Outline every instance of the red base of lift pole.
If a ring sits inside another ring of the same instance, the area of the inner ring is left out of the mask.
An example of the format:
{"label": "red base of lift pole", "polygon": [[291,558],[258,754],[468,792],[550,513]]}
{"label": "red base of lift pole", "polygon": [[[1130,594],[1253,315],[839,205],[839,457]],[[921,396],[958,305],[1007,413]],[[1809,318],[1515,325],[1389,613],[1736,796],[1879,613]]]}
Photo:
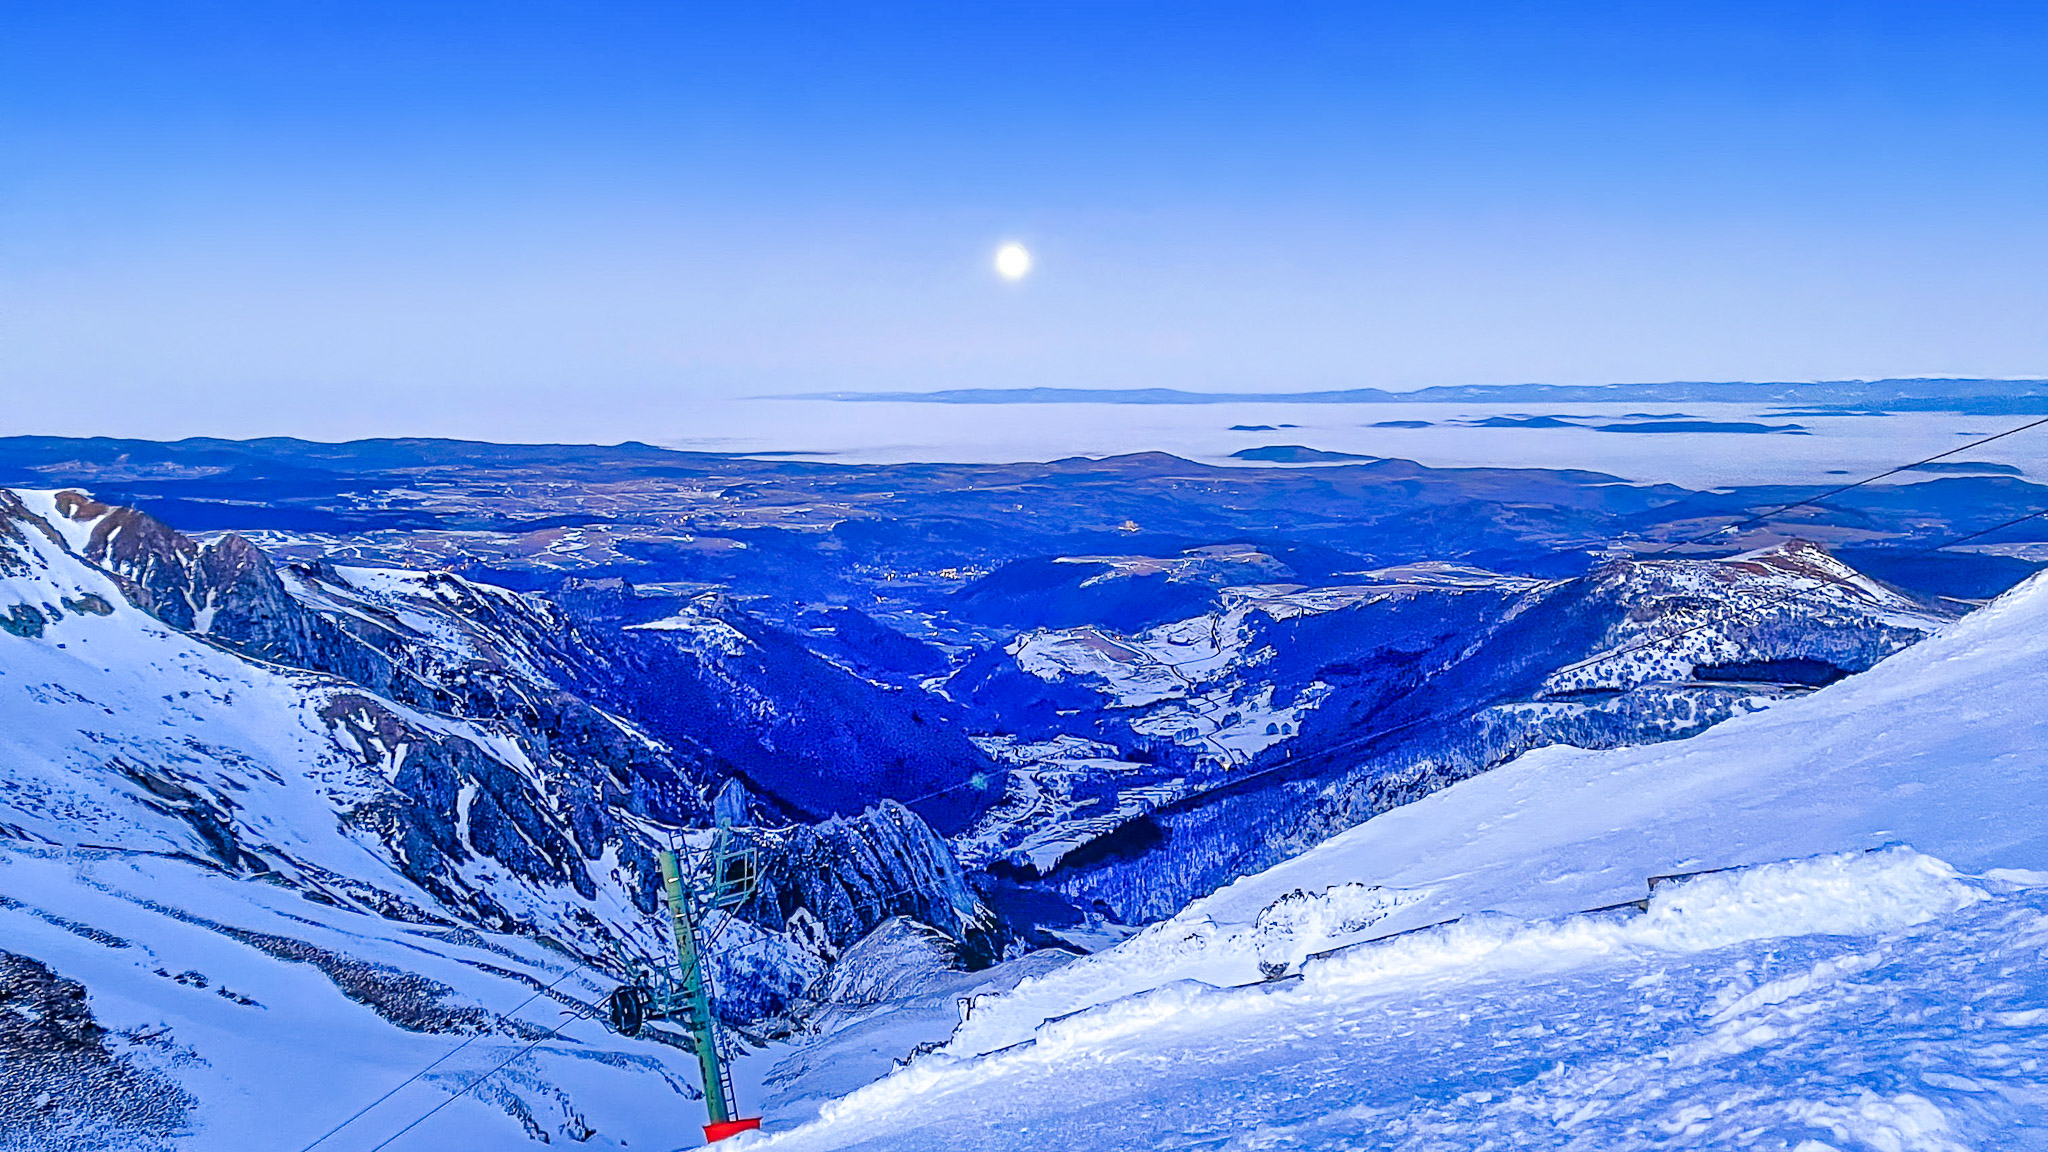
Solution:
{"label": "red base of lift pole", "polygon": [[714,1143],[735,1135],[742,1131],[757,1130],[761,1127],[761,1117],[739,1118],[727,1121],[704,1125],[704,1132],[707,1143]]}

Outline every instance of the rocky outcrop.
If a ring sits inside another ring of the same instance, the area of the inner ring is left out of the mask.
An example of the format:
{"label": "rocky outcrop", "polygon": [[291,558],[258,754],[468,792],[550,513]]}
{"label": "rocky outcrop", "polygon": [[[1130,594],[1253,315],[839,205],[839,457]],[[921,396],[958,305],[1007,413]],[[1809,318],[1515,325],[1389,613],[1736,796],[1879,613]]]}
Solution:
{"label": "rocky outcrop", "polygon": [[[466,881],[462,865],[477,857],[489,858],[536,885],[569,887],[587,900],[597,893],[585,862],[603,853],[606,840],[618,838],[592,796],[567,789],[544,795],[538,781],[462,737],[444,734],[412,722],[373,697],[345,693],[331,697],[318,713],[341,744],[355,748],[365,767],[389,774],[391,791],[343,813],[347,824],[371,833],[388,848],[402,872],[446,904],[495,929],[516,929],[518,921],[491,893]],[[651,860],[644,851],[634,854],[643,867],[636,870],[651,883]],[[577,825],[585,827],[588,841],[578,842]]]}
{"label": "rocky outcrop", "polygon": [[0,1147],[28,1150],[168,1150],[188,1131],[187,1116],[197,1102],[171,1081],[115,1053],[107,1044],[108,1033],[94,1020],[85,986],[59,975],[38,960],[0,950]]}
{"label": "rocky outcrop", "polygon": [[267,555],[243,537],[231,533],[206,544],[199,544],[140,510],[103,504],[82,492],[67,490],[54,494],[54,512],[74,551],[116,579],[132,603],[170,626],[199,635],[242,654],[277,663],[335,674],[384,694],[412,700],[433,695],[399,676],[386,660],[352,640],[330,620],[308,610],[289,594]]}
{"label": "rocky outcrop", "polygon": [[735,933],[716,928],[710,953],[723,1009],[743,1020],[779,1016],[800,1003],[825,998],[821,981],[837,971],[851,948],[882,924],[915,921],[937,967],[979,968],[999,958],[1004,942],[996,917],[979,901],[948,845],[921,818],[900,804],[886,801],[858,815],[784,828],[738,828],[733,832],[756,851],[759,880],[754,899],[735,913],[746,927]]}
{"label": "rocky outcrop", "polygon": [[951,850],[923,820],[899,803],[885,802],[857,816],[833,818],[818,824],[760,831],[757,835],[763,858],[763,907],[785,921],[800,908],[817,919],[834,948],[846,947],[892,916],[905,916],[934,927],[954,940],[968,961],[988,958],[990,917],[973,892]]}

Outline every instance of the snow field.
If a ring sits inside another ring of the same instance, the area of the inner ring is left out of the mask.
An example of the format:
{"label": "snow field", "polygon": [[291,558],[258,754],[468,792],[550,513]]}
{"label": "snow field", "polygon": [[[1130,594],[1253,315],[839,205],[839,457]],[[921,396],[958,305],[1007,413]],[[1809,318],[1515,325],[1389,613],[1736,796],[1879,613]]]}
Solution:
{"label": "snow field", "polygon": [[[489,1032],[320,1146],[337,1152],[360,1152],[389,1136],[558,1025],[566,1027],[391,1147],[490,1151],[525,1144],[533,1133],[589,1132],[582,1147],[654,1147],[694,1115],[694,1060],[681,1051],[618,1039],[574,1013],[609,990],[610,981],[523,937],[410,925],[309,902],[285,889],[234,879],[176,860],[52,849],[0,851],[0,946],[34,956],[91,989],[91,1008],[115,1054],[168,1076],[202,1102],[181,1150],[298,1149],[477,1033],[474,1024],[429,1033],[398,1026],[382,1012],[449,1014],[484,1023]],[[355,1000],[319,964],[274,955],[222,928],[312,946],[366,971],[381,1008]],[[534,998],[510,1018],[503,1015],[558,978],[554,993]]]}
{"label": "snow field", "polygon": [[[1184,979],[1034,1029],[1030,1044],[973,1057],[959,1043],[824,1108],[816,1123],[757,1142],[762,1149],[1409,1148],[1726,1146],[1815,1150],[1852,1147],[1950,1152],[2021,1117],[2048,1119],[2048,963],[2048,894],[1990,881],[1969,882],[1938,860],[1900,848],[1775,864],[1660,886],[1646,914],[1601,913],[1534,922],[1485,917],[1309,960],[1302,978],[1227,989]],[[1917,1054],[1900,1067],[1880,1058],[1894,1038]],[[1974,1005],[1954,994],[1958,978],[1981,990]]]}
{"label": "snow field", "polygon": [[1703,952],[1751,940],[1803,935],[1863,935],[1923,923],[1986,898],[1981,890],[1965,882],[1947,864],[1902,847],[1867,853],[1851,853],[1708,874],[1663,885],[1651,894],[1644,914],[1626,907],[1531,922],[1484,914],[1340,952],[1304,966],[1310,987],[1381,989],[1401,981],[1454,975],[1468,969],[1533,972],[1574,967],[1609,956],[1649,951]]}

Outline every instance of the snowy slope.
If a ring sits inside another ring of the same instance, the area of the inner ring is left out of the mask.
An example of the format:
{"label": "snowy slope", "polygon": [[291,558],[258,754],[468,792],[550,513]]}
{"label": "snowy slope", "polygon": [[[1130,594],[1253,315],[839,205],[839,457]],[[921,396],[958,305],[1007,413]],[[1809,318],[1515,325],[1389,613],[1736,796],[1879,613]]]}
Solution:
{"label": "snowy slope", "polygon": [[[558,819],[546,817],[492,843],[508,811],[543,811],[550,785],[510,733],[405,706],[335,677],[255,662],[169,626],[131,604],[116,579],[76,554],[49,521],[9,506],[0,492],[0,610],[36,623],[0,637],[0,831],[14,841],[173,854],[280,883],[346,906],[420,918],[437,905],[468,902],[487,919],[522,923],[594,951],[599,923],[644,921],[631,896],[637,879],[606,854],[585,860]],[[419,843],[433,791],[420,777],[446,776],[448,838],[438,847]]]}
{"label": "snowy slope", "polygon": [[[2048,958],[2048,778],[2048,581],[2036,580],[1871,671],[1682,742],[1598,753],[1555,746],[1381,816],[1282,865],[1238,881],[1123,944],[980,1003],[948,1048],[826,1109],[819,1122],[768,1142],[774,1148],[1344,1147],[1633,1147],[1670,1143],[1802,1149],[2048,1147],[2048,1117]],[[1649,876],[1717,870],[1647,890]]]}
{"label": "snowy slope", "polygon": [[[36,1045],[0,1053],[14,1075],[0,1082],[0,1146],[126,1147],[173,1140],[190,1150],[304,1143],[469,1036],[466,1051],[349,1132],[355,1148],[380,1127],[387,1133],[560,1023],[570,1026],[443,1115],[440,1147],[497,1147],[522,1138],[576,1135],[599,1147],[646,1142],[692,1113],[689,1056],[649,1041],[624,1042],[575,1017],[612,983],[579,962],[611,934],[659,946],[658,925],[634,904],[634,880],[607,845],[592,859],[558,853],[545,868],[515,869],[484,850],[483,820],[536,784],[521,745],[500,732],[407,707],[336,678],[253,661],[163,623],[130,603],[128,586],[75,551],[88,539],[77,526],[0,495],[0,760],[0,941],[15,996],[29,977],[74,982],[93,1025],[67,1051]],[[436,750],[461,752],[451,763],[498,783],[488,800],[477,775],[462,779],[445,848],[424,887],[403,866],[423,850],[382,814],[419,805],[403,789]],[[122,1123],[122,1098],[151,1100],[156,1126]],[[35,1011],[15,1007],[10,1022],[47,1023]],[[494,922],[523,929],[519,936],[477,930]],[[580,893],[561,867],[594,877]]]}
{"label": "snowy slope", "polygon": [[[320,1146],[346,1152],[368,1149],[442,1103],[453,1101],[393,1148],[496,1149],[567,1137],[591,1148],[673,1147],[699,1116],[692,1056],[676,1048],[613,1036],[585,1015],[612,981],[530,938],[478,932],[447,922],[411,924],[310,901],[284,888],[241,880],[184,860],[113,851],[10,847],[0,853],[0,946],[84,987],[103,1060],[73,1051],[34,1063],[13,1051],[10,1071],[24,1079],[0,1078],[0,1147],[40,1150],[170,1148],[185,1150],[301,1149],[422,1069],[448,1058]],[[454,1095],[502,1062],[506,1068],[466,1095]],[[126,1112],[106,1106],[108,1096],[137,1102]]]}
{"label": "snowy slope", "polygon": [[[657,744],[613,716],[580,706],[596,737],[573,744],[559,719],[567,709],[526,638],[544,629],[543,604],[448,576],[351,568],[345,586],[297,578],[303,598],[403,639],[392,648],[421,673],[400,698],[358,681],[253,657],[220,629],[239,607],[202,571],[210,556],[253,561],[273,619],[305,623],[259,553],[226,542],[203,549],[151,519],[64,493],[0,494],[0,1148],[298,1148],[465,1040],[468,1047],[322,1147],[363,1150],[442,1102],[450,1106],[408,1138],[417,1146],[482,1149],[565,1139],[594,1148],[681,1146],[701,1121],[694,1057],[654,1033],[624,1041],[582,1015],[614,986],[615,948],[657,956],[670,948],[663,918],[650,914],[650,849],[671,831],[635,811],[608,767],[664,767],[637,750]],[[941,840],[908,809],[888,804],[818,825],[757,830],[765,883],[735,946],[714,958],[726,1005],[766,1016],[873,923],[904,913],[956,931],[982,913]],[[783,935],[784,916],[818,930],[817,942]],[[445,688],[446,710],[419,703],[418,687]],[[338,647],[355,641],[337,630],[316,638]],[[503,1062],[473,1093],[454,1095]]]}
{"label": "snowy slope", "polygon": [[1301,980],[1226,990],[1186,981],[1042,1027],[1029,1045],[977,1059],[936,1054],[825,1109],[819,1122],[747,1146],[777,1150],[1332,1149],[1567,1149],[1734,1148],[1925,1152],[2048,1147],[2041,1057],[2048,1042],[2048,895],[1962,880],[1928,857],[1898,849],[1874,858],[1859,853],[1706,878],[1661,897],[1633,921],[1588,919],[1420,936],[1313,965]]}

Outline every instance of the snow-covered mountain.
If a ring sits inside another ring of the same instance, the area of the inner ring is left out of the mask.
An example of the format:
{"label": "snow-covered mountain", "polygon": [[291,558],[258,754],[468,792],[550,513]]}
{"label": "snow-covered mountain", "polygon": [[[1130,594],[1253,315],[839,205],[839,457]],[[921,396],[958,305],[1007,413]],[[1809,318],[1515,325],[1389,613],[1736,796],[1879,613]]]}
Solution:
{"label": "snow-covered mountain", "polygon": [[760,1143],[778,1149],[1671,1147],[1939,1150],[2042,1147],[2048,1119],[2048,773],[2048,582],[2036,579],[1873,669],[1678,742],[1600,751],[1553,745],[1379,816],[1284,863],[1237,881],[1120,945],[978,1001],[944,1044],[897,1073],[826,1107],[819,1120]]}
{"label": "snow-covered mountain", "polygon": [[[662,1128],[629,1092],[682,1105],[693,1060],[653,1037],[619,1042],[587,1021],[562,1041],[545,1038],[609,991],[623,952],[659,955],[670,947],[656,909],[652,849],[675,839],[693,844],[713,802],[700,757],[572,694],[554,670],[578,635],[538,600],[440,575],[345,570],[277,575],[262,555],[233,537],[203,547],[149,519],[66,491],[0,494],[0,915],[8,1028],[1,1030],[0,1134],[15,1147],[121,1147],[188,1137],[206,1147],[312,1137],[390,1084],[392,1068],[445,1053],[449,1036],[474,1039],[468,1056],[420,1083],[431,1086],[542,1041],[523,1065],[467,1106],[480,1147],[520,1135],[643,1144]],[[720,954],[728,1010],[754,1020],[778,1014],[875,925],[912,915],[965,950],[993,951],[989,921],[944,842],[909,808],[886,801],[818,823],[744,829],[762,855],[763,886],[729,929],[749,946]],[[714,802],[745,824],[756,806],[731,776]],[[282,1123],[271,1116],[319,1081],[335,1089]]]}
{"label": "snow-covered mountain", "polygon": [[[1261,584],[1221,587],[1213,611],[1124,634],[1101,624],[1028,631],[969,664],[947,686],[980,725],[1010,735],[984,744],[1012,767],[1008,794],[961,843],[967,861],[1044,880],[1082,907],[1101,906],[1127,924],[1159,919],[1227,881],[1282,860],[1377,813],[1546,745],[1611,747],[1688,737],[1732,716],[1796,697],[1902,650],[1955,615],[1871,581],[1811,544],[1796,542],[1726,559],[1616,561],[1583,578],[1544,581],[1437,563],[1363,573],[1352,583],[1319,587]],[[1128,579],[1129,562],[1087,579]]]}
{"label": "snow-covered mountain", "polygon": [[[213,1148],[254,1142],[301,1147],[435,1058],[461,1048],[323,1146],[368,1148],[437,1104],[453,1102],[415,1138],[473,1148],[564,1138],[595,1147],[674,1147],[694,1121],[695,1063],[664,1030],[622,1041],[585,1018],[634,954],[666,950],[651,851],[666,842],[701,847],[713,813],[733,821],[762,854],[761,891],[720,928],[716,972],[745,1097],[785,1124],[814,1114],[950,1032],[969,1000],[969,1027],[895,1087],[993,1047],[1045,1037],[1038,1025],[1185,977],[1229,984],[1304,972],[1309,952],[1459,913],[1444,885],[1313,872],[1359,832],[1578,748],[1681,748],[1834,698],[1925,648],[1894,657],[1955,614],[1866,579],[1816,547],[1794,543],[1724,560],[1622,560],[1568,581],[1423,562],[1300,585],[1274,554],[1249,545],[1047,564],[1047,581],[989,585],[971,610],[1051,613],[984,646],[919,641],[860,611],[830,604],[775,618],[718,589],[582,582],[539,595],[438,572],[307,561],[280,566],[236,534],[194,540],[137,511],[60,490],[0,492],[0,1118],[0,1146]],[[1965,883],[1914,857],[1873,864],[1914,908],[1950,906]],[[1283,892],[1259,887],[1291,866],[1311,871]],[[1151,599],[1158,586],[1181,575],[1192,590]]]}

